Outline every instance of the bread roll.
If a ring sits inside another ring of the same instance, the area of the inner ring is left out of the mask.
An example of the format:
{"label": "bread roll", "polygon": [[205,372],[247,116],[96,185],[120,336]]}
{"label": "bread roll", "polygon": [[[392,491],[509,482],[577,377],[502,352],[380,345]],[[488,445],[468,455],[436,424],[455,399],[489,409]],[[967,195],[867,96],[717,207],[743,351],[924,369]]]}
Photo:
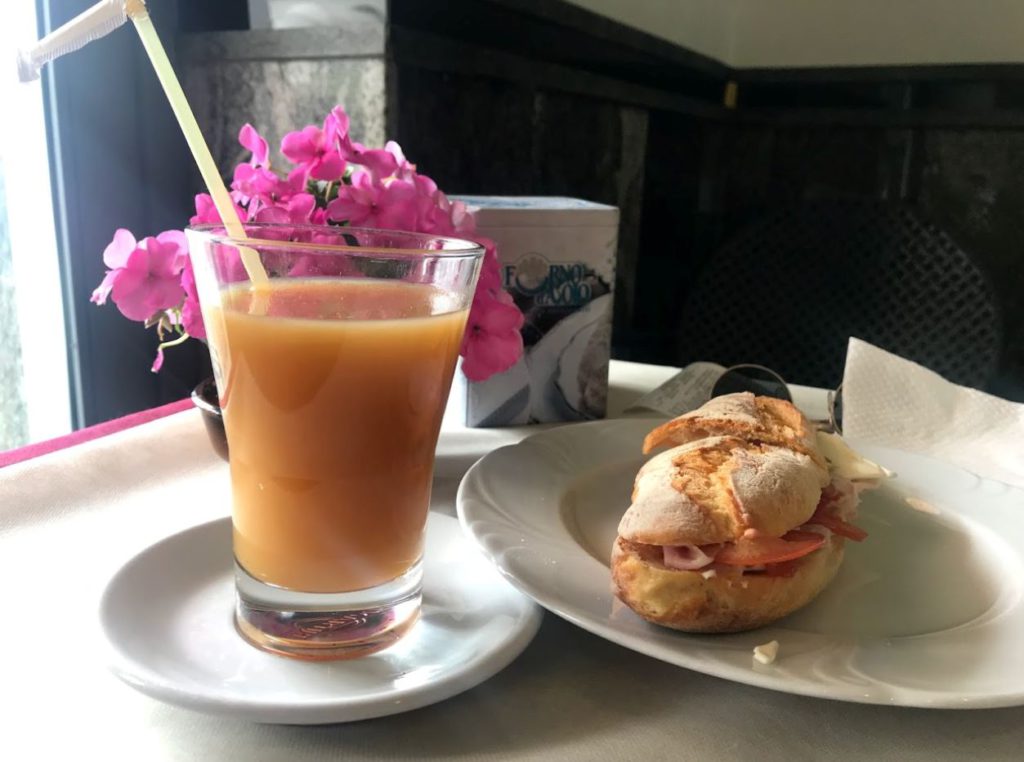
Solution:
{"label": "bread roll", "polygon": [[[760,627],[792,612],[809,602],[832,580],[842,560],[844,539],[821,529],[827,540],[820,548],[782,564],[755,565],[735,558],[739,548],[764,548],[773,542],[786,549],[794,547],[784,535],[812,519],[830,479],[827,462],[816,447],[815,430],[791,403],[744,393],[715,398],[700,408],[654,429],[644,441],[645,453],[660,445],[673,445],[644,464],[635,478],[631,504],[621,519],[611,561],[614,593],[639,615],[655,623],[690,632],[731,632]],[[687,551],[700,567],[672,568],[664,560],[679,551]],[[822,542],[813,534],[809,546]]]}

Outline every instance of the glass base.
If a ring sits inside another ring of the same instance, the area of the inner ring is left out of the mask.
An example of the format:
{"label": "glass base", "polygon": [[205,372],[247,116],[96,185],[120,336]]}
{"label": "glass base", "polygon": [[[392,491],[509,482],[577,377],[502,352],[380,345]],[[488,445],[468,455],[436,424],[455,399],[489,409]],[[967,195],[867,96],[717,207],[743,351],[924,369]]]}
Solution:
{"label": "glass base", "polygon": [[249,643],[264,651],[305,660],[332,660],[358,658],[390,647],[408,633],[420,615],[422,568],[420,562],[399,578],[379,586],[354,592],[330,594],[302,593],[268,585],[255,579],[236,563],[236,601],[235,622],[237,630]]}

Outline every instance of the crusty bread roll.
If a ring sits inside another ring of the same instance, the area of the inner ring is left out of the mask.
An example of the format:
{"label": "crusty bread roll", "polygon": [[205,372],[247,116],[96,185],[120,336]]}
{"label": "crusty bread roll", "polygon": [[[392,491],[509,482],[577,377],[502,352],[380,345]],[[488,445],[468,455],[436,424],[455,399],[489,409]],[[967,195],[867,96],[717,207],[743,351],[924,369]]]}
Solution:
{"label": "crusty bread roll", "polygon": [[827,462],[817,449],[814,429],[791,403],[744,393],[715,398],[702,407],[654,429],[644,441],[645,453],[661,445],[675,445],[646,462],[635,478],[631,504],[620,521],[611,563],[615,595],[648,621],[690,632],[733,632],[762,626],[790,613],[809,602],[832,580],[842,560],[844,539],[821,527],[805,525],[815,516],[825,488],[831,483]]}

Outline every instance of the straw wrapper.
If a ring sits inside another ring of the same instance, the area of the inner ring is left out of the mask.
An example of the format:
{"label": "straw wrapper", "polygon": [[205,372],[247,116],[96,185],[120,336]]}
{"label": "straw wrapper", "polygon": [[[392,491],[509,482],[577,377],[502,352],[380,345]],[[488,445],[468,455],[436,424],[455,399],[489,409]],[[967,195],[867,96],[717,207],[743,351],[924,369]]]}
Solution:
{"label": "straw wrapper", "polygon": [[[151,20],[144,0],[100,0],[91,7],[31,46],[18,51],[17,60],[19,78],[24,82],[37,78],[40,67],[117,29],[130,17],[155,71],[228,234],[235,239],[246,239],[246,233],[215,163]],[[256,252],[249,247],[239,246],[242,263],[256,292],[255,311],[260,312],[265,299],[265,287],[269,281]]]}

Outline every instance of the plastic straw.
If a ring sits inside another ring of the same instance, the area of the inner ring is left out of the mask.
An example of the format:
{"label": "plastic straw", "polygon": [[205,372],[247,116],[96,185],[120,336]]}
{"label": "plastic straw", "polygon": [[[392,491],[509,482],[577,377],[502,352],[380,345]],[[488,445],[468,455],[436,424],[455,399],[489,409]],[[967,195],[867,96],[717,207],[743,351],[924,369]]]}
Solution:
{"label": "plastic straw", "polygon": [[[189,104],[153,25],[143,0],[125,0],[125,11],[133,23],[160,82],[215,205],[228,233],[232,238],[246,239],[246,233]],[[252,283],[258,289],[268,284],[268,278],[256,252],[249,247],[239,247],[242,263]]]}

